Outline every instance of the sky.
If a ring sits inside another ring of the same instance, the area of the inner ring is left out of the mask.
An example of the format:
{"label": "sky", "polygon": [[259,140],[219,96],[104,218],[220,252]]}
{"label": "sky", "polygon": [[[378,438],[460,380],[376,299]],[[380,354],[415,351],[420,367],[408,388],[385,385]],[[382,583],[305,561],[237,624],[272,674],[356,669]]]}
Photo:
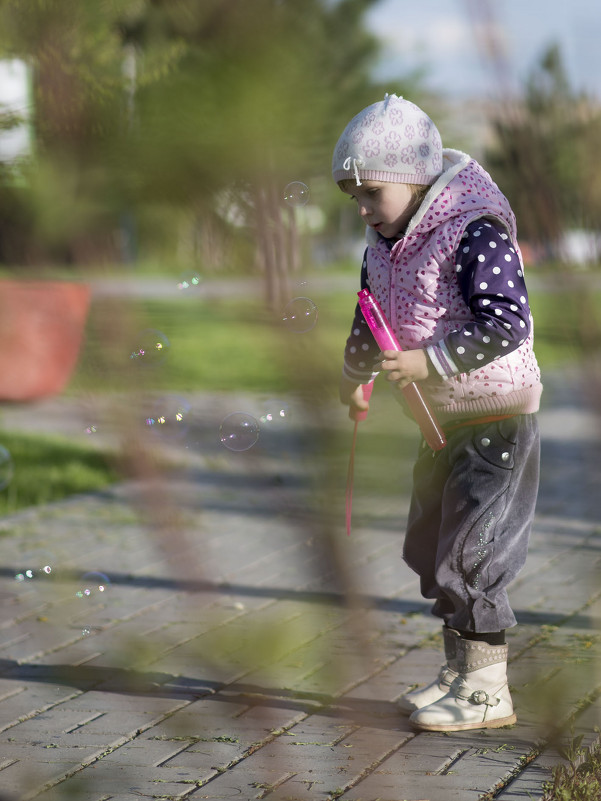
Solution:
{"label": "sky", "polygon": [[[28,76],[24,63],[16,60],[0,61],[0,111],[22,113],[28,106]],[[22,125],[0,133],[0,160],[11,159],[21,154],[28,152],[29,144],[29,133],[27,125]]]}
{"label": "sky", "polygon": [[[501,84],[510,91],[518,87],[550,44],[559,44],[572,89],[583,90],[601,99],[601,3],[597,0],[416,0],[379,0],[366,17],[368,28],[380,38],[384,45],[384,57],[375,70],[378,79],[391,79],[409,74],[417,67],[428,68],[425,85],[450,97],[495,96]],[[501,43],[502,71],[495,71],[484,61],[481,47],[483,14],[488,8],[492,14],[496,41]]]}

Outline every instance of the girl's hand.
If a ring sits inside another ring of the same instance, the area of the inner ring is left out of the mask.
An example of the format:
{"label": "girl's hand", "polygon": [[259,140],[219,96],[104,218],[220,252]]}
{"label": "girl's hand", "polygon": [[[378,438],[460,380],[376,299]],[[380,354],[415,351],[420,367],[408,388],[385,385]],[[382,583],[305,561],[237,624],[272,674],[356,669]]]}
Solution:
{"label": "girl's hand", "polygon": [[401,388],[413,382],[427,379],[429,374],[429,362],[425,350],[420,349],[402,351],[386,350],[381,353],[382,360],[381,365],[382,370],[386,372],[386,377],[389,382],[395,383]]}
{"label": "girl's hand", "polygon": [[341,376],[339,391],[341,402],[345,405],[350,405],[350,411],[367,411],[369,408],[369,403],[365,400],[363,392],[363,385],[351,381],[344,376]]}

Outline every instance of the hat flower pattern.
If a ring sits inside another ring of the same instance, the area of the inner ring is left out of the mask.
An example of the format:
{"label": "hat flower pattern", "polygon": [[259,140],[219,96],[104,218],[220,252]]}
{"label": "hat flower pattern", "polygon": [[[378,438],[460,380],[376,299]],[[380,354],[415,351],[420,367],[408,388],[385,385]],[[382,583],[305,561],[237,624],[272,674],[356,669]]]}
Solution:
{"label": "hat flower pattern", "polygon": [[432,125],[430,121],[425,119],[420,119],[417,124],[418,128],[419,135],[423,138],[428,138]]}
{"label": "hat flower pattern", "polygon": [[391,150],[397,150],[401,148],[402,139],[400,135],[395,131],[390,131],[386,136],[384,140],[385,147]]}
{"label": "hat flower pattern", "polygon": [[345,160],[349,154],[349,145],[347,141],[344,141],[339,144],[336,151],[335,157],[341,161]]}
{"label": "hat flower pattern", "polygon": [[380,152],[380,146],[378,140],[374,138],[369,138],[365,143],[364,153],[367,158],[372,158],[378,156]]}
{"label": "hat flower pattern", "polygon": [[414,148],[410,144],[401,150],[401,159],[403,163],[411,165],[415,160],[416,156]]}
{"label": "hat flower pattern", "polygon": [[392,125],[401,126],[404,120],[404,116],[402,110],[397,106],[393,106],[390,111],[389,118],[390,116],[390,122]]}
{"label": "hat flower pattern", "polygon": [[354,117],[346,127],[335,148],[332,166],[335,181],[351,178],[360,184],[361,180],[374,180],[431,185],[442,172],[442,145],[437,128],[427,114],[411,102],[392,94],[366,108]]}
{"label": "hat flower pattern", "polygon": [[365,127],[369,127],[370,127],[370,129],[376,120],[376,116],[375,112],[372,111],[367,115],[363,121],[362,126]]}

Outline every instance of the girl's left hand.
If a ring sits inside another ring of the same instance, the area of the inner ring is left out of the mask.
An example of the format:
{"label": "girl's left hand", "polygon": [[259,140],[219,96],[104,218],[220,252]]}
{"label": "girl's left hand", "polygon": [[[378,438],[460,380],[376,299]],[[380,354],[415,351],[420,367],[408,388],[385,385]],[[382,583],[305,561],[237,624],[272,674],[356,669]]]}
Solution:
{"label": "girl's left hand", "polygon": [[395,383],[401,388],[413,382],[427,379],[429,374],[429,362],[425,350],[421,349],[403,351],[385,350],[380,355],[382,358],[381,367],[387,374],[386,379],[391,382]]}

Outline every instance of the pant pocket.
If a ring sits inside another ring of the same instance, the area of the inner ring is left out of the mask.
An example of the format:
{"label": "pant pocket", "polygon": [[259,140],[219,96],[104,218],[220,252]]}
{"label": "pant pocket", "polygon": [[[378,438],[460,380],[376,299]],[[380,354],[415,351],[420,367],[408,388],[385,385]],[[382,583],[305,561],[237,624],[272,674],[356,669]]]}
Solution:
{"label": "pant pocket", "polygon": [[486,427],[485,429],[475,432],[473,440],[473,444],[476,451],[484,460],[494,467],[509,470],[514,467],[515,459],[515,451],[517,436],[508,432],[514,439],[510,439],[501,429],[501,424],[509,421],[500,421]]}

